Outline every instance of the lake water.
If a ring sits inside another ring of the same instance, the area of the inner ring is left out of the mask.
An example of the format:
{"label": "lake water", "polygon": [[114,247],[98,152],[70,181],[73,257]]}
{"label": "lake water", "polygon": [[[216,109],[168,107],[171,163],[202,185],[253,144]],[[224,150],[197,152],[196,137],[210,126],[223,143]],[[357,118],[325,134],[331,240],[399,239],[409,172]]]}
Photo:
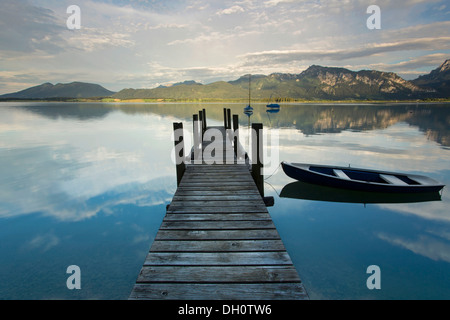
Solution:
{"label": "lake water", "polygon": [[[351,105],[282,104],[280,112],[268,114],[264,105],[255,105],[254,114],[249,118],[243,114],[244,104],[123,104],[55,103],[0,103],[0,299],[127,299],[176,188],[176,172],[171,156],[173,149],[172,122],[184,122],[187,144],[192,130],[192,115],[202,109],[207,111],[208,125],[223,124],[223,107],[231,108],[233,114],[239,114],[242,142],[247,147],[248,122],[263,122],[266,132],[278,134],[279,144],[276,155],[265,181],[265,194],[275,198],[275,205],[268,208],[273,220],[307,290],[311,299],[450,299],[450,193],[444,188],[441,201],[390,203],[331,202],[329,190],[318,190],[324,197],[289,198],[283,196],[282,189],[294,181],[285,175],[277,164],[281,161],[344,165],[425,174],[450,186],[450,104]],[[81,290],[68,290],[66,281],[70,275],[66,271],[69,265],[78,265],[81,271]],[[368,289],[366,282],[370,275],[366,270],[371,265],[379,266],[381,289]]]}

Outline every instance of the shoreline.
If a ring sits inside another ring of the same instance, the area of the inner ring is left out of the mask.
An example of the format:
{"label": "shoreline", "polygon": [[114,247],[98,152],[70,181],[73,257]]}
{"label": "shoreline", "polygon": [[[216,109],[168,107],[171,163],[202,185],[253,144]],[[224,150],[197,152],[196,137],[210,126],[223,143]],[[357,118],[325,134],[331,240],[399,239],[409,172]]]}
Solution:
{"label": "shoreline", "polygon": [[[244,103],[248,104],[248,100],[242,99],[125,99],[103,98],[52,98],[50,99],[0,99],[0,103],[3,102],[48,102],[81,103],[132,103],[136,104],[143,103]],[[422,99],[400,100],[356,100],[352,99],[344,100],[306,100],[292,99],[276,102],[280,104],[383,104],[428,103],[450,103],[450,98],[438,98],[434,99]],[[253,104],[266,104],[270,101],[263,99],[256,99],[251,101]]]}

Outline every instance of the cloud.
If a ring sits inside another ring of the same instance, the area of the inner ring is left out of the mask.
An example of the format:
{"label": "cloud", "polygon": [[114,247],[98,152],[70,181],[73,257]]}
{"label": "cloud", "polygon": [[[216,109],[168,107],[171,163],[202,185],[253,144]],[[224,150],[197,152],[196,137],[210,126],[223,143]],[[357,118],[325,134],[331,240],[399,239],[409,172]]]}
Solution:
{"label": "cloud", "polygon": [[26,53],[33,52],[58,53],[65,50],[65,40],[61,36],[61,32],[65,30],[65,23],[59,19],[52,10],[32,5],[24,0],[10,1],[2,2],[0,9],[0,36],[1,46],[0,51],[9,51]]}
{"label": "cloud", "polygon": [[[423,70],[424,67],[432,68],[434,69],[438,66],[444,61],[450,58],[450,54],[444,53],[431,53],[433,54],[424,55],[416,57],[405,57],[405,60],[395,63],[376,63],[370,64],[370,68],[375,70],[396,72],[402,75],[413,75],[417,76],[423,74],[430,73],[426,70]],[[364,68],[368,68],[365,65]]]}
{"label": "cloud", "polygon": [[435,261],[441,261],[450,262],[450,245],[447,241],[443,239],[439,239],[425,235],[420,235],[417,239],[413,240],[400,237],[396,236],[392,236],[384,233],[380,233],[376,235],[380,239],[386,241],[391,244],[411,251],[419,255],[426,257]]}
{"label": "cloud", "polygon": [[244,12],[245,10],[240,6],[236,5],[219,11],[215,14],[220,15],[229,15],[237,13]]}
{"label": "cloud", "polygon": [[415,39],[410,39],[392,42],[382,43],[370,44],[356,48],[344,49],[336,49],[332,50],[326,49],[304,50],[275,50],[247,53],[240,57],[245,60],[247,64],[285,63],[297,61],[318,60],[328,59],[338,61],[371,56],[391,52],[417,50],[437,50],[439,49],[450,50],[450,36],[427,38]]}
{"label": "cloud", "polygon": [[272,7],[276,6],[281,3],[292,3],[296,1],[294,0],[268,0],[270,1],[265,1],[264,4],[266,7]]}
{"label": "cloud", "polygon": [[129,34],[119,32],[105,31],[102,29],[93,28],[89,28],[85,27],[78,31],[73,33],[68,40],[68,44],[73,48],[90,52],[91,51],[102,49],[109,47],[130,47],[136,44],[135,43],[134,40],[130,39]]}
{"label": "cloud", "polygon": [[53,234],[45,234],[43,235],[39,235],[33,238],[28,244],[29,248],[32,249],[39,249],[43,251],[41,252],[45,252],[56,246],[60,243],[60,239],[56,236]]}

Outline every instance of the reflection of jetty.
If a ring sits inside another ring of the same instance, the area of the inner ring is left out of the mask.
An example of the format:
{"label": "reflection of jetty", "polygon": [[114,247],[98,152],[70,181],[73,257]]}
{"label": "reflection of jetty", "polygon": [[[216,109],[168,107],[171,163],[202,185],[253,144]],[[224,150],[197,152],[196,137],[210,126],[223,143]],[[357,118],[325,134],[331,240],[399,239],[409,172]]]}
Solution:
{"label": "reflection of jetty", "polygon": [[[194,134],[193,164],[187,164],[183,161],[177,165],[177,177],[178,187],[164,219],[144,263],[129,299],[200,299],[204,300],[219,299],[249,299],[253,300],[292,299],[308,299],[307,294],[266,208],[263,196],[262,180],[252,178],[260,171],[262,165],[259,158],[251,164],[252,174],[245,156],[239,162],[239,137],[231,139],[229,134],[225,134],[227,128],[231,133],[231,120],[229,109],[224,111],[224,127],[214,129],[223,134],[222,149],[214,152],[221,151],[226,164],[207,164],[211,159],[211,154],[205,156],[208,144],[205,138],[207,132],[205,110],[194,118]],[[175,134],[175,151],[184,160],[184,144],[182,137]],[[238,126],[236,114],[233,118],[234,129]],[[233,159],[226,153],[233,149]],[[183,124],[174,124],[174,129],[178,129]],[[254,124],[255,128],[262,128],[262,125]],[[201,152],[195,153],[196,145]]]}

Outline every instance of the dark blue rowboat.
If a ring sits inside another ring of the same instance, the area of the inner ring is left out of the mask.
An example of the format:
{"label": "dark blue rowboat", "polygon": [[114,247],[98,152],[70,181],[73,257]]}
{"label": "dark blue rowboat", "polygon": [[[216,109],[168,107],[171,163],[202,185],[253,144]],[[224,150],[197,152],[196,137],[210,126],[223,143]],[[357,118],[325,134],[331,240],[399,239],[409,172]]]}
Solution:
{"label": "dark blue rowboat", "polygon": [[410,193],[427,192],[437,192],[446,186],[433,179],[422,175],[373,170],[356,168],[297,163],[293,163],[281,162],[285,174],[294,179],[305,182],[339,188],[365,191],[382,192]]}

